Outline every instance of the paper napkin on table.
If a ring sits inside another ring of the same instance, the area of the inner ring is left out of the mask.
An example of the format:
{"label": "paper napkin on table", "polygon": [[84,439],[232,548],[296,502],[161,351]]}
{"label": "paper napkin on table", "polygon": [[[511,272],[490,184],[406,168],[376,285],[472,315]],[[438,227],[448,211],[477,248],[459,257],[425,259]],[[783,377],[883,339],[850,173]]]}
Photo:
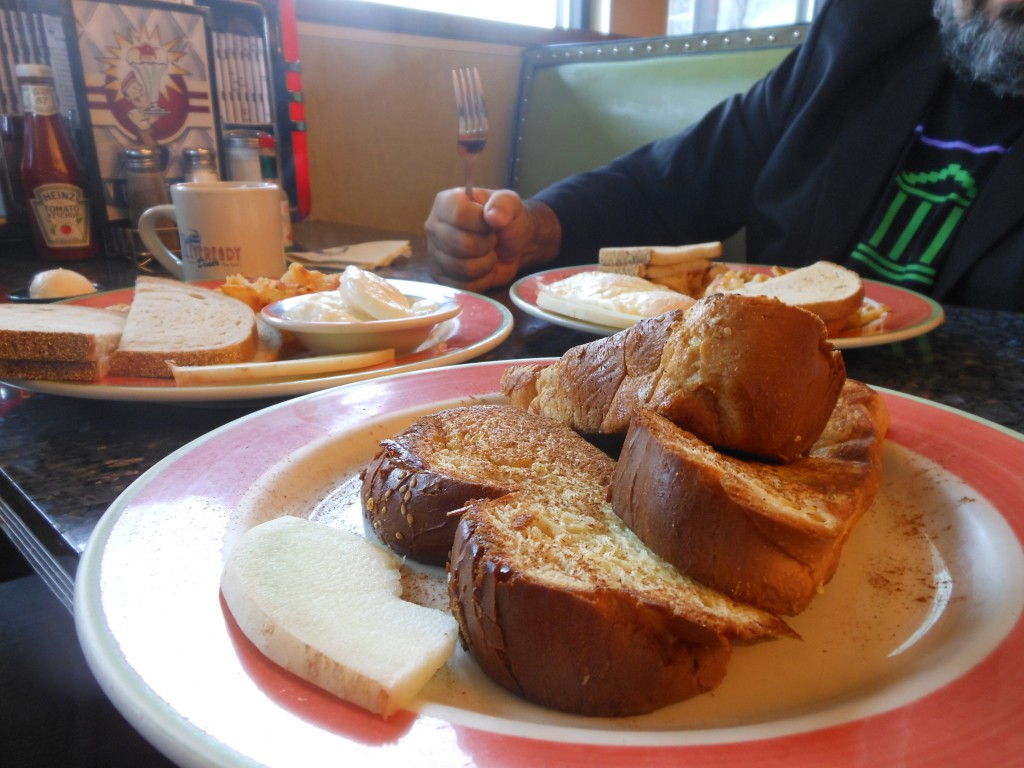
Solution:
{"label": "paper napkin on table", "polygon": [[348,265],[355,265],[369,270],[389,266],[397,257],[411,255],[410,242],[395,240],[392,241],[376,241],[357,244],[336,246],[313,252],[298,251],[287,254],[289,260],[294,261],[309,267],[330,267],[343,268]]}

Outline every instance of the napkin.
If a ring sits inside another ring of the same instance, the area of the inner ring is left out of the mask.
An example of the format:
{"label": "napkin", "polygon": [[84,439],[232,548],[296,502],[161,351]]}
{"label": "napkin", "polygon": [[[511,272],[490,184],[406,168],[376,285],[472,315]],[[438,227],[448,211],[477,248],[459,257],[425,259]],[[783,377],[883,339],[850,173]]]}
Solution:
{"label": "napkin", "polygon": [[368,269],[375,269],[388,266],[398,257],[412,255],[409,241],[391,240],[393,241],[376,241],[357,244],[336,246],[313,252],[299,251],[288,253],[288,259],[308,267],[344,268],[349,265],[354,265]]}

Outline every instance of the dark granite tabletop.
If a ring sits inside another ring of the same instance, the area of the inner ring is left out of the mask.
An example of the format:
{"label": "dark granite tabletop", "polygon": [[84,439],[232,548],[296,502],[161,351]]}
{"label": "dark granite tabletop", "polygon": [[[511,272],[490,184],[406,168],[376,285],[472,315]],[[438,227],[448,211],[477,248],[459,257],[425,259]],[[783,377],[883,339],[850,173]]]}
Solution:
{"label": "dark granite tabletop", "polygon": [[[98,401],[26,392],[0,383],[0,527],[70,609],[76,565],[98,520],[125,488],[155,463],[195,438],[268,404],[264,402],[205,406]],[[902,343],[844,351],[848,374],[867,383],[932,400],[962,410],[1019,432],[1024,431],[1024,315],[946,306],[946,322],[930,334]],[[560,355],[571,346],[593,340],[594,336],[556,326],[523,313],[511,303],[505,289],[490,294],[513,312],[515,327],[509,338],[478,361]],[[412,240],[414,257],[400,260],[382,275],[429,280],[420,236],[310,222],[299,226],[298,236],[305,248],[396,238]],[[54,266],[40,264],[17,247],[0,243],[0,299],[27,286],[34,272]],[[108,258],[72,266],[106,289],[131,286],[140,269],[125,260]]]}

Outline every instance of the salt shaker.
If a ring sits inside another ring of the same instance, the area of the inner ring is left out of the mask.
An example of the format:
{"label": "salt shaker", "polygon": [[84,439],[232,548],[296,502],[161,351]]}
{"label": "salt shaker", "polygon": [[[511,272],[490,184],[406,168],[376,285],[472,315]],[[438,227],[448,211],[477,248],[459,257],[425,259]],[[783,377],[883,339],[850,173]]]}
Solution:
{"label": "salt shaker", "polygon": [[184,178],[186,182],[210,182],[219,180],[214,154],[211,150],[204,147],[197,147],[193,148],[184,148],[183,153]]}
{"label": "salt shaker", "polygon": [[235,181],[262,181],[262,176],[260,164],[259,143],[260,131],[239,129],[226,132],[225,141],[227,157],[228,178]]}
{"label": "salt shaker", "polygon": [[161,166],[159,149],[150,147],[130,147],[125,150],[126,166],[125,178],[129,212],[132,227],[137,229],[139,218],[142,213],[149,208],[170,202],[168,191]]}

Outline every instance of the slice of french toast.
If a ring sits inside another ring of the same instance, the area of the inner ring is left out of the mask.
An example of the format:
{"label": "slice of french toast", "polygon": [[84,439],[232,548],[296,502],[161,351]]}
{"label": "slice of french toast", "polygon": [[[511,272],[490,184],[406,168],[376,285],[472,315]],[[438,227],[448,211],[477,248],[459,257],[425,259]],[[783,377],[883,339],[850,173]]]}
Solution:
{"label": "slice of french toast", "polygon": [[[488,676],[511,691],[537,703],[563,711],[594,716],[622,716],[640,714],[713,689],[723,680],[733,644],[797,636],[779,617],[731,599],[680,573],[645,546],[614,513],[606,495],[614,461],[559,422],[500,405],[488,417],[513,420],[524,428],[520,459],[530,472],[508,493],[497,498],[472,500],[462,509],[448,564],[450,599],[464,645]],[[535,463],[528,434],[541,432],[560,448],[546,462]],[[470,441],[464,451],[478,450],[487,440]]]}
{"label": "slice of french toast", "polygon": [[804,610],[835,573],[845,541],[853,527],[871,504],[882,481],[881,450],[889,419],[881,396],[860,382],[847,379],[830,421],[808,456],[783,465],[741,459],[719,451],[650,410],[636,413],[613,476],[611,498],[616,513],[652,550],[690,576],[737,599],[781,615],[794,615]]}
{"label": "slice of french toast", "polygon": [[686,311],[678,310],[644,320],[612,336],[575,347],[550,366],[519,371],[511,366],[502,383],[503,392],[516,404],[526,404],[531,411],[560,420],[583,434],[626,434],[633,413],[642,408],[653,410],[714,446],[774,461],[789,461],[806,454],[821,433],[833,409],[846,374],[842,356],[827,339],[826,328],[818,316],[772,298],[720,294],[700,300]]}
{"label": "slice of french toast", "polygon": [[545,706],[586,715],[617,716],[639,714],[715,688],[724,677],[732,643],[796,636],[779,617],[733,600],[684,575],[650,551],[613,512],[607,495],[615,461],[562,423],[509,405],[480,405],[446,410],[425,417],[384,444],[363,477],[364,513],[373,530],[392,550],[438,563],[448,559],[450,603],[464,644],[490,678],[522,697]]}
{"label": "slice of french toast", "polygon": [[505,405],[483,405],[448,409],[423,417],[397,435],[381,442],[378,453],[363,472],[361,494],[364,517],[378,538],[394,551],[426,564],[445,565],[458,523],[458,511],[471,499],[496,498],[525,487],[539,487],[563,482],[563,475],[590,477],[607,488],[613,464],[608,457],[553,421]]}

